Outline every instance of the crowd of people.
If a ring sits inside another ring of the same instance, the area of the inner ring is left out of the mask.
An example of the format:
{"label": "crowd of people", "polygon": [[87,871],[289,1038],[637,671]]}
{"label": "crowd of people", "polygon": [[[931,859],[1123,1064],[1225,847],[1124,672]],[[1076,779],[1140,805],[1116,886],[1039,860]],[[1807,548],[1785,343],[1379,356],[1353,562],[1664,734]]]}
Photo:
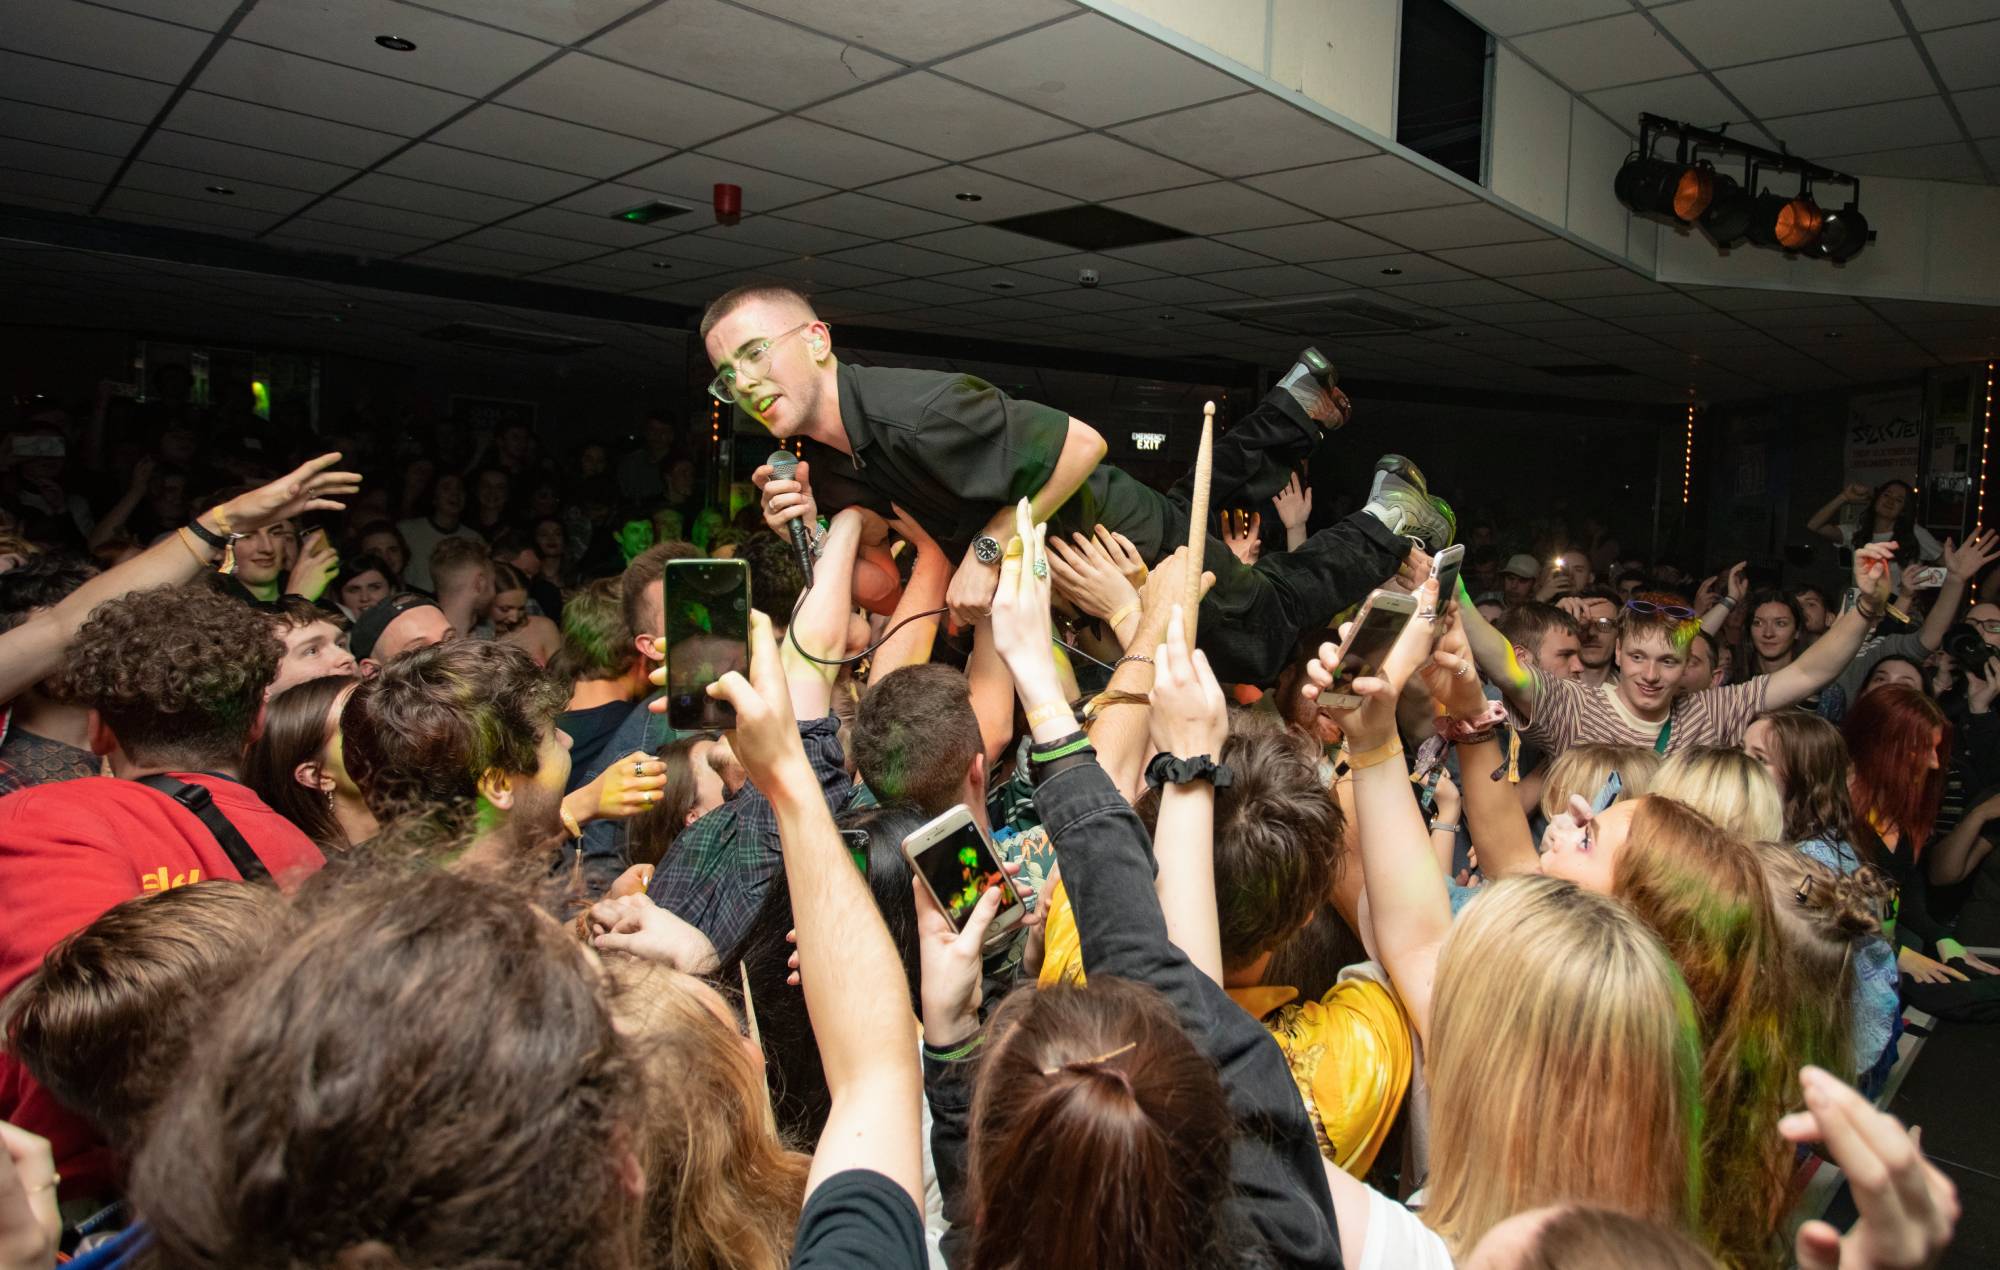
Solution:
{"label": "crowd of people", "polygon": [[[1945,1253],[1960,1212],[1954,1187],[1876,1098],[1897,1061],[1906,1006],[1970,1026],[2000,1019],[2000,972],[1968,949],[2000,944],[2000,605],[2000,534],[1917,529],[1906,484],[1845,491],[1811,521],[1844,550],[1842,583],[1634,556],[1599,524],[1504,527],[1455,510],[1399,455],[1318,500],[1360,510],[1319,520],[1298,466],[1356,409],[1311,351],[1216,442],[1210,487],[1151,491],[1109,465],[1089,423],[965,377],[849,365],[803,295],[766,286],[720,296],[701,326],[720,396],[801,452],[796,471],[758,470],[759,503],[729,519],[663,415],[621,458],[590,444],[562,472],[522,424],[482,437],[347,436],[315,458],[243,407],[161,399],[22,403],[0,472],[0,1270],[95,1267],[1170,1267],[1929,1267]],[[677,561],[745,560],[752,608],[741,662],[701,690],[734,713],[725,731],[669,723],[668,580]],[[1000,864],[963,907],[914,871],[905,840],[961,808]],[[1355,608],[1380,593],[1410,598],[1415,614],[1358,678],[1342,644]],[[1860,1217],[1845,1232],[1798,1213],[1808,1179],[1841,1169]],[[1187,528],[1201,504],[1219,513],[1197,558]]]}

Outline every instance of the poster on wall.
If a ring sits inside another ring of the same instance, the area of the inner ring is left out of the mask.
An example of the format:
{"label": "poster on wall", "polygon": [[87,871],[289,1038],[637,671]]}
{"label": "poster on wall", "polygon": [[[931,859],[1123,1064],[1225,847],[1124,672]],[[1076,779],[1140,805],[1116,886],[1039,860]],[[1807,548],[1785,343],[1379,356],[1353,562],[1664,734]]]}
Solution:
{"label": "poster on wall", "polygon": [[1844,465],[1847,483],[1873,487],[1894,477],[1913,482],[1917,478],[1922,427],[1922,393],[1918,387],[1850,397],[1845,435]]}

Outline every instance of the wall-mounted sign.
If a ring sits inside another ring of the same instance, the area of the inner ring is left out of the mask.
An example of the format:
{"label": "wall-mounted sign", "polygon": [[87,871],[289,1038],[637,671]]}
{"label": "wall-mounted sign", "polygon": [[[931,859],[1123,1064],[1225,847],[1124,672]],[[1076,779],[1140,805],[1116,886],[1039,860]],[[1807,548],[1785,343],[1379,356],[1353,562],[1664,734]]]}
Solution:
{"label": "wall-mounted sign", "polygon": [[1139,451],[1143,452],[1160,451],[1164,445],[1166,440],[1166,434],[1157,432],[1134,432],[1130,434],[1133,445]]}

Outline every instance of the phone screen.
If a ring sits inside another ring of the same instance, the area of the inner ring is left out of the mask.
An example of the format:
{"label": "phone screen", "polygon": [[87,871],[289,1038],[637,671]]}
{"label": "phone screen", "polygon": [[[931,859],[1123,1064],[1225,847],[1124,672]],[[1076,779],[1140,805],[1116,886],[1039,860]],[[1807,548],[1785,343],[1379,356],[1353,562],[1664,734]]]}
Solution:
{"label": "phone screen", "polygon": [[1356,679],[1377,675],[1390,650],[1413,614],[1413,607],[1373,600],[1367,607],[1342,652],[1341,659],[1335,670],[1333,691],[1341,692]]}
{"label": "phone screen", "polygon": [[960,930],[986,891],[998,886],[1001,892],[1000,914],[1020,904],[1013,887],[1005,882],[1002,868],[977,825],[968,822],[915,853],[913,861],[955,928]]}
{"label": "phone screen", "polygon": [[731,670],[748,673],[749,565],[741,560],[681,560],[666,563],[662,589],[667,677],[668,723],[677,730],[728,728],[735,726],[734,709],[727,701],[708,696],[707,687]]}

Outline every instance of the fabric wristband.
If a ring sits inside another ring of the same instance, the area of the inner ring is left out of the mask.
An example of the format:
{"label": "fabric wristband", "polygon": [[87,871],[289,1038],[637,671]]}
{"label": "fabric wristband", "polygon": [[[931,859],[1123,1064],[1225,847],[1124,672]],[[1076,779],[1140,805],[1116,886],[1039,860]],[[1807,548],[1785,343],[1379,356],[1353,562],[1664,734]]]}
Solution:
{"label": "fabric wristband", "polygon": [[941,1063],[950,1063],[963,1061],[981,1047],[985,1034],[983,1028],[954,1048],[942,1051],[935,1049],[927,1043],[923,1043],[922,1050],[925,1057]]}
{"label": "fabric wristband", "polygon": [[1107,620],[1110,627],[1114,632],[1127,618],[1138,613],[1140,606],[1137,601],[1133,601],[1116,610]]}
{"label": "fabric wristband", "polygon": [[1390,740],[1373,749],[1359,753],[1349,752],[1347,761],[1350,770],[1355,771],[1378,765],[1400,756],[1404,750],[1400,737],[1394,737]]}

